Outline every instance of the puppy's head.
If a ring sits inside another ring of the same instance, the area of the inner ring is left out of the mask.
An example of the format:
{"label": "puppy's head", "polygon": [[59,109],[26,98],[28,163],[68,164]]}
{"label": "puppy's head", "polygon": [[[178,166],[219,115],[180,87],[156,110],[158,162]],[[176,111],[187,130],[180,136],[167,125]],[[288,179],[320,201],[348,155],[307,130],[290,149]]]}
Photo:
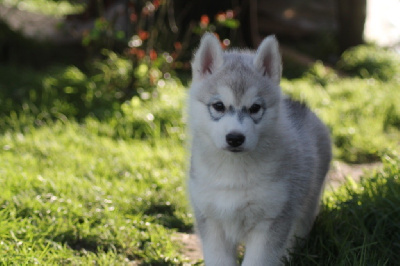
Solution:
{"label": "puppy's head", "polygon": [[232,50],[224,53],[217,38],[211,34],[205,34],[202,39],[198,50],[195,55],[192,65],[193,79],[190,91],[190,119],[193,141],[197,141],[202,138],[201,142],[207,141],[217,148],[231,152],[241,152],[254,150],[265,133],[274,126],[273,124],[278,115],[281,98],[281,92],[279,86],[281,75],[281,62],[277,40],[272,36],[265,38],[256,52]]}

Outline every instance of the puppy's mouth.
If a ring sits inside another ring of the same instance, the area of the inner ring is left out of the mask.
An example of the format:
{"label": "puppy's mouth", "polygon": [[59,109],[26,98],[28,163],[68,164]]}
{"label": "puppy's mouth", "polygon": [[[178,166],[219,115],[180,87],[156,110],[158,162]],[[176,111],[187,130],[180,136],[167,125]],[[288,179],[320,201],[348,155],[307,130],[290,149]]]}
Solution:
{"label": "puppy's mouth", "polygon": [[243,152],[246,150],[242,147],[226,147],[225,150],[226,150],[233,153],[238,153]]}

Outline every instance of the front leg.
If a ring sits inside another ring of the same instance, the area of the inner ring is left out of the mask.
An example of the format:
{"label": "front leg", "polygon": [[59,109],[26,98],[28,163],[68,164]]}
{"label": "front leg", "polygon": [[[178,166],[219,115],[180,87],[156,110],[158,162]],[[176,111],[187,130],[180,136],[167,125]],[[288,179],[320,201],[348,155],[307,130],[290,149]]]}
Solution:
{"label": "front leg", "polygon": [[237,265],[236,260],[236,244],[228,239],[227,238],[223,226],[219,223],[210,219],[199,217],[197,220],[197,224],[202,244],[204,260],[206,266],[232,266]]}
{"label": "front leg", "polygon": [[287,250],[288,238],[292,235],[293,225],[293,220],[289,217],[285,215],[277,218],[275,220],[265,221],[257,225],[246,238],[246,248],[243,263],[242,261],[242,266],[272,266],[283,265],[282,258],[287,255]]}

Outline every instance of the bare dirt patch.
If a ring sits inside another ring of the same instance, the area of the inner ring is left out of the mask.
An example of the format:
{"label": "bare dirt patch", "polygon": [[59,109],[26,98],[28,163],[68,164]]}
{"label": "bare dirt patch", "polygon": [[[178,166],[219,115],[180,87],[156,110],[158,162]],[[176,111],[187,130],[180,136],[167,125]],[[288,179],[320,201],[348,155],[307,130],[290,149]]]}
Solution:
{"label": "bare dirt patch", "polygon": [[381,162],[370,163],[364,164],[348,164],[338,161],[334,161],[331,166],[331,168],[328,174],[327,184],[326,185],[326,189],[333,190],[337,188],[345,182],[347,178],[351,178],[357,183],[363,175],[370,173],[379,169],[383,166]]}
{"label": "bare dirt patch", "polygon": [[181,252],[191,263],[195,263],[203,259],[200,241],[195,233],[180,233],[178,232],[173,235],[173,240],[177,241],[177,242],[182,244]]}

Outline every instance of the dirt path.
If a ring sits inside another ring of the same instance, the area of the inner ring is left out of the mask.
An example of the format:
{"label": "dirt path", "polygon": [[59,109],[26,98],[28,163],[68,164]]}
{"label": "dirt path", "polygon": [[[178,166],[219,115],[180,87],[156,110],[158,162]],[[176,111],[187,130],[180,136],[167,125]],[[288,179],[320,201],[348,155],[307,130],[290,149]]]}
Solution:
{"label": "dirt path", "polygon": [[[382,164],[378,163],[365,164],[351,165],[345,163],[339,162],[334,162],[328,175],[328,180],[326,186],[326,190],[333,190],[337,188],[346,181],[346,178],[351,178],[355,181],[358,182],[363,173],[368,173],[380,168]],[[173,237],[173,239],[182,244],[182,253],[191,263],[195,263],[200,260],[203,259],[201,251],[201,246],[198,237],[194,234],[180,233],[176,233]]]}

